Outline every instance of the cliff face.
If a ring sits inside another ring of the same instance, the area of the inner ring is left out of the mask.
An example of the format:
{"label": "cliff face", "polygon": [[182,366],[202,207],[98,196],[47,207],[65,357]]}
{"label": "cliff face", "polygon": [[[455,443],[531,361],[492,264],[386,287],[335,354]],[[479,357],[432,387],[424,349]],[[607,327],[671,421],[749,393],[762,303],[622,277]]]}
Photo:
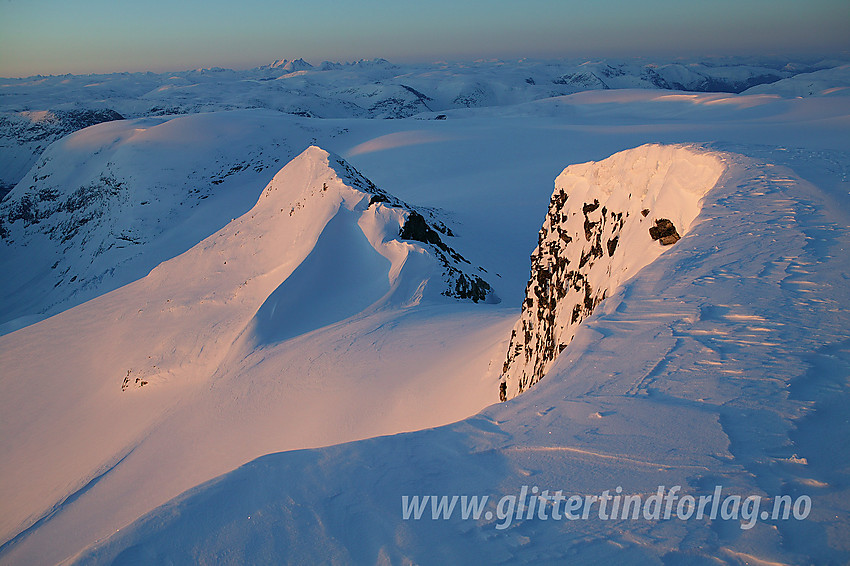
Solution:
{"label": "cliff face", "polygon": [[602,161],[569,166],[557,178],[546,218],[539,234],[537,247],[531,255],[531,271],[521,315],[512,332],[500,385],[501,400],[515,397],[543,378],[560,352],[564,350],[575,335],[578,325],[593,312],[598,304],[685,234],[698,214],[702,196],[715,185],[725,168],[721,155],[692,147],[680,146],[646,145],[619,153]]}

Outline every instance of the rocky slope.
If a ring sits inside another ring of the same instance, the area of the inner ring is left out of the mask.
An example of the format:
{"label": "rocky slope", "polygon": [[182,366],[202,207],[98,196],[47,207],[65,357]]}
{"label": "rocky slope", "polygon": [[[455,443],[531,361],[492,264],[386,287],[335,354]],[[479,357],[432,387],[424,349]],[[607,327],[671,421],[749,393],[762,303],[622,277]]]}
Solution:
{"label": "rocky slope", "polygon": [[53,142],[73,132],[99,123],[124,119],[120,114],[110,109],[89,109],[49,110],[0,113],[0,201],[35,163],[39,155]]}
{"label": "rocky slope", "polygon": [[685,234],[700,211],[700,199],[716,183],[724,169],[722,157],[692,147],[647,145],[619,153],[605,160],[566,167],[556,180],[547,215],[538,237],[538,245],[531,257],[531,273],[520,319],[513,329],[500,383],[500,398],[504,400],[515,397],[542,379],[557,356],[571,342],[581,321],[592,314],[598,304]]}

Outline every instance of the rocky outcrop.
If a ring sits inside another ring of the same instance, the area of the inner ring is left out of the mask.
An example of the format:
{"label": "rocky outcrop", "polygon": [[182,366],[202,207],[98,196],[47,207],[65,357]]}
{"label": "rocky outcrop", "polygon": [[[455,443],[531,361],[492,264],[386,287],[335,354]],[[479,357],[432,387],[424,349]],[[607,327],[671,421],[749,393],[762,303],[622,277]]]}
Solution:
{"label": "rocky outcrop", "polygon": [[425,244],[441,266],[444,285],[441,294],[448,297],[475,302],[499,303],[500,300],[491,286],[477,273],[487,273],[482,267],[473,267],[471,263],[459,253],[444,242],[443,238],[456,236],[451,230],[438,216],[437,211],[423,207],[414,207],[388,194],[362,175],[340,157],[331,154],[331,159],[344,179],[354,187],[370,194],[369,205],[379,204],[403,211],[403,220],[398,234],[402,240],[415,241]]}
{"label": "rocky outcrop", "polygon": [[569,166],[556,180],[547,215],[538,237],[538,244],[531,256],[531,273],[520,318],[513,329],[499,387],[501,400],[506,400],[523,392],[543,378],[561,352],[569,345],[582,321],[591,315],[601,302],[680,237],[676,225],[685,233],[699,211],[699,200],[717,181],[725,166],[717,155],[691,147],[648,145],[619,153],[603,161]]}
{"label": "rocky outcrop", "polygon": [[668,219],[659,219],[655,221],[655,226],[650,227],[649,230],[650,237],[654,240],[658,240],[661,245],[669,245],[677,242],[681,238],[672,222]]}

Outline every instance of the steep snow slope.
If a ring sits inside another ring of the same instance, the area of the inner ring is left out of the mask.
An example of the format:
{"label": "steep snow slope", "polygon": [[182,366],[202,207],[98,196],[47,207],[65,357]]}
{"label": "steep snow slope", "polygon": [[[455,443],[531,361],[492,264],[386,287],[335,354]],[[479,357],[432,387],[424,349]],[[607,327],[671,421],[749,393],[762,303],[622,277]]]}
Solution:
{"label": "steep snow slope", "polygon": [[[110,122],[80,131],[52,145],[20,183],[0,205],[0,261],[7,266],[15,266],[0,283],[3,299],[0,309],[0,322],[7,323],[6,331],[70,307],[144,276],[162,261],[182,253],[252,207],[260,190],[276,172],[312,141],[316,132],[300,120],[269,111],[236,112]],[[331,126],[325,136],[328,140],[336,133]],[[28,317],[16,323],[16,317]]]}
{"label": "steep snow slope", "polygon": [[[84,129],[52,145],[17,187],[0,205],[0,264],[7,266],[8,275],[0,280],[0,332],[7,333],[143,277],[159,263],[182,253],[252,207],[260,190],[281,166],[311,143],[338,145],[352,123],[317,123],[275,112],[258,110],[119,121]],[[455,294],[472,296],[475,281],[466,281],[454,273]],[[443,234],[451,231],[436,211],[418,209]],[[446,265],[455,261],[438,245],[436,253],[446,256]],[[487,289],[478,290],[478,299],[483,299]],[[424,232],[413,239],[430,237]]]}
{"label": "steep snow slope", "polygon": [[[441,424],[463,417],[496,399],[485,390],[492,347],[501,343],[508,315],[501,311],[471,310],[455,305],[455,299],[494,302],[493,291],[449,244],[448,229],[373,185],[339,157],[312,146],[274,175],[253,208],[182,255],[160,264],[145,278],[0,339],[0,390],[4,403],[0,449],[3,551],[31,552],[51,538],[57,542],[49,560],[60,560],[75,540],[93,541],[188,488],[269,451],[316,446]],[[423,352],[409,346],[410,332],[430,326],[438,328]],[[442,363],[426,363],[436,350],[442,354]],[[464,335],[471,324],[478,332]],[[26,536],[34,524],[38,534]]]}
{"label": "steep snow slope", "polygon": [[[604,301],[554,363],[546,379],[524,394],[453,426],[315,450],[268,455],[186,494],[78,556],[79,563],[199,562],[237,563],[376,562],[436,564],[474,562],[537,563],[687,563],[740,564],[845,563],[847,558],[849,464],[844,446],[850,439],[845,407],[850,391],[850,353],[847,334],[849,217],[841,192],[831,196],[784,167],[729,154],[713,154],[726,168],[687,235]],[[780,495],[811,496],[812,512],[805,521],[761,519],[742,529],[743,520],[600,520],[595,506],[587,520],[558,520],[520,513],[497,521],[499,496],[520,494],[522,486],[585,496],[611,492],[648,497],[661,486],[683,486],[680,495],[703,496],[722,486],[724,494],[761,495],[764,510]],[[493,514],[478,520],[432,519],[430,507],[419,521],[402,519],[403,495],[491,495],[485,509]],[[830,184],[838,179],[819,171]]]}
{"label": "steep snow slope", "polygon": [[699,212],[701,198],[713,187],[725,167],[717,157],[684,147],[650,145],[623,152],[601,162],[569,166],[557,177],[546,220],[539,234],[537,247],[531,256],[531,273],[521,316],[512,332],[500,387],[502,400],[519,395],[541,379],[561,351],[569,344],[582,321],[591,314],[599,303],[618,289],[622,283],[658,257],[670,245],[687,232]]}

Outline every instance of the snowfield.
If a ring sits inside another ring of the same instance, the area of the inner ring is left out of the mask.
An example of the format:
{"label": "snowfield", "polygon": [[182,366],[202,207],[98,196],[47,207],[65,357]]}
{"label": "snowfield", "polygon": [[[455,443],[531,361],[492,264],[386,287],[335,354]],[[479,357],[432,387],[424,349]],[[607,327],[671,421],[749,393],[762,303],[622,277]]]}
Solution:
{"label": "snowfield", "polygon": [[[380,60],[345,65],[282,60],[251,71],[206,70],[172,74],[29,78],[4,82],[4,111],[16,113],[14,137],[0,164],[16,185],[0,203],[0,564],[518,563],[751,564],[842,564],[850,561],[850,300],[850,104],[842,62],[705,64],[493,63],[406,68]],[[698,499],[721,487],[724,495],[758,496],[766,513],[782,495],[811,502],[806,518],[605,519],[595,506],[585,519],[566,519],[500,507],[507,495],[652,496],[662,485]],[[432,514],[431,506],[405,519],[405,501],[432,496],[487,496],[476,519]],[[65,133],[60,110],[115,110],[121,117]],[[24,117],[52,124],[48,132],[20,126]]]}

